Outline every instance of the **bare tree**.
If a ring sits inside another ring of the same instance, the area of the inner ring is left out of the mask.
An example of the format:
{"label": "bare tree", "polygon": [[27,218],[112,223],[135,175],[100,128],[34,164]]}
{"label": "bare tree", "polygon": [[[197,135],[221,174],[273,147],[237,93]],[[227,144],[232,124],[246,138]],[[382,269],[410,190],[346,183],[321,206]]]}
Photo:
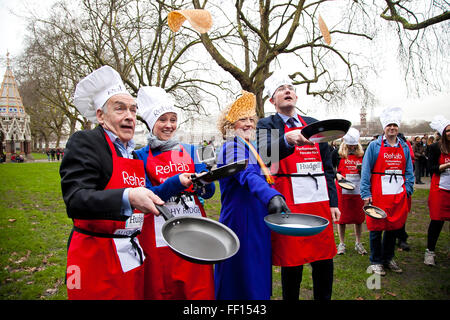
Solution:
{"label": "bare tree", "polygon": [[177,33],[171,32],[166,22],[168,10],[173,6],[183,5],[183,1],[162,2],[131,0],[83,0],[78,2],[61,1],[53,5],[51,17],[31,16],[29,24],[30,34],[27,47],[22,58],[22,74],[39,82],[39,93],[69,119],[70,133],[74,130],[77,121],[88,127],[86,119],[82,118],[72,103],[72,96],[77,82],[89,73],[103,65],[109,65],[116,69],[132,93],[137,94],[139,87],[146,85],[162,86],[176,97],[177,107],[189,112],[208,114],[205,108],[205,99],[217,102],[218,99],[211,88],[218,87],[225,90],[224,81],[210,79],[210,63],[206,62],[193,52],[193,47],[200,45],[199,35],[188,27]]}

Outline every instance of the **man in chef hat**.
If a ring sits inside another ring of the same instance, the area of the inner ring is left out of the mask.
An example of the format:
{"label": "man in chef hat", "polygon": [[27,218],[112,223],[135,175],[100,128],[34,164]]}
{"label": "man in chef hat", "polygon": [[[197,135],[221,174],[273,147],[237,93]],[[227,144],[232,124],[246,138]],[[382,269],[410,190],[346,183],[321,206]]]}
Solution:
{"label": "man in chef hat", "polygon": [[[406,221],[408,210],[407,197],[411,196],[414,190],[414,179],[412,161],[409,147],[403,140],[398,138],[398,134],[402,116],[402,109],[396,107],[384,109],[379,117],[385,133],[369,144],[363,160],[361,178],[361,196],[365,205],[370,203],[386,212],[387,217],[383,219],[377,219],[367,216],[366,223],[370,233],[370,265],[366,272],[385,275],[385,268],[397,273],[402,273],[401,269],[393,259],[394,255],[395,242],[397,230],[402,228]],[[382,240],[383,230],[384,235]]]}
{"label": "man in chef hat", "polygon": [[67,286],[69,299],[143,299],[143,288],[142,284],[144,255],[136,237],[140,232],[144,214],[158,214],[155,203],[161,205],[165,202],[145,187],[145,173],[142,161],[135,159],[133,137],[135,128],[137,107],[135,100],[127,91],[118,73],[109,66],[103,66],[90,74],[79,82],[75,90],[74,103],[81,114],[92,122],[100,124],[94,129],[75,132],[67,143],[60,170],[62,192],[68,216],[73,219],[74,227],[69,241],[67,263]]}
{"label": "man in chef hat", "polygon": [[[259,120],[257,127],[258,151],[266,163],[272,165],[272,173],[275,173],[275,189],[285,196],[288,207],[294,213],[308,213],[322,216],[330,222],[339,220],[340,214],[329,147],[327,143],[314,144],[303,136],[300,129],[304,126],[317,121],[313,118],[296,114],[297,95],[291,79],[285,71],[275,71],[265,82],[264,94],[275,107],[277,114]],[[283,296],[283,300],[298,300],[303,268],[304,264],[310,263],[312,267],[312,274],[315,300],[331,300],[333,277],[333,257],[337,254],[332,223],[328,227],[318,235],[307,237],[290,237],[272,233],[272,263],[281,267],[281,276]]]}

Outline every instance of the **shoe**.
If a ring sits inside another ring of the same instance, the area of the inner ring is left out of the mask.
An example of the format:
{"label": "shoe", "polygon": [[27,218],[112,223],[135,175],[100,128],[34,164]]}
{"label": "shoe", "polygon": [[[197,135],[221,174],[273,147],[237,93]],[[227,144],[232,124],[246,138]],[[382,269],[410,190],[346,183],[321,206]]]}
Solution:
{"label": "shoe", "polygon": [[367,254],[367,252],[365,248],[363,247],[362,243],[358,242],[356,243],[355,244],[355,250],[356,250],[358,254],[363,255]]}
{"label": "shoe", "polygon": [[373,264],[369,266],[366,271],[368,273],[372,273],[377,274],[383,276],[386,274],[386,273],[382,264]]}
{"label": "shoe", "polygon": [[344,243],[339,243],[337,250],[337,254],[339,255],[343,255],[345,252],[346,251],[346,247]]}
{"label": "shoe", "polygon": [[415,183],[418,184],[426,184],[420,181]]}
{"label": "shoe", "polygon": [[396,273],[402,273],[403,271],[394,260],[392,260],[386,265],[385,266],[386,268]]}
{"label": "shoe", "polygon": [[410,248],[408,244],[404,241],[399,241],[398,247],[403,250],[406,251],[410,251]]}
{"label": "shoe", "polygon": [[430,249],[426,249],[424,257],[424,264],[427,265],[431,266],[435,266],[435,254],[434,252],[429,250]]}

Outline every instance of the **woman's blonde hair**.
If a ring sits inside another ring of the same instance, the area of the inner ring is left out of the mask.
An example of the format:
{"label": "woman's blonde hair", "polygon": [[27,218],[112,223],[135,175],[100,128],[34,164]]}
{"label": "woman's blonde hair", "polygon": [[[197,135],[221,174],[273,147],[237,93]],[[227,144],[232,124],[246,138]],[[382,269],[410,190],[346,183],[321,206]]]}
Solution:
{"label": "woman's blonde hair", "polygon": [[[348,158],[348,146],[344,141],[340,144],[339,148],[338,153],[341,158]],[[361,157],[364,155],[364,151],[360,143],[358,143],[357,146],[355,153],[356,156]]]}
{"label": "woman's blonde hair", "polygon": [[229,136],[234,136],[234,124],[241,118],[245,117],[250,117],[254,119],[256,124],[258,118],[256,115],[256,98],[254,94],[246,91],[242,90],[242,95],[237,99],[224,108],[219,116],[217,123],[217,127],[222,134],[223,138],[225,139]]}
{"label": "woman's blonde hair", "polygon": [[[234,137],[235,135],[234,126],[237,121],[233,122],[230,122],[227,118],[228,113],[230,110],[232,105],[231,103],[228,107],[223,110],[222,111],[218,118],[217,125],[218,130],[220,131],[224,140],[225,140],[230,137]],[[255,115],[250,117],[255,120],[256,124],[259,118]]]}

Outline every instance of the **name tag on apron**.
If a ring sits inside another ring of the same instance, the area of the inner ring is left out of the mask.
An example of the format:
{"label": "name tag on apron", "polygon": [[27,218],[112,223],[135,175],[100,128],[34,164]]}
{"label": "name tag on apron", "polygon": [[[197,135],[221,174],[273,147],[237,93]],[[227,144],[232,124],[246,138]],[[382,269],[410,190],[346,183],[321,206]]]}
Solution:
{"label": "name tag on apron", "polygon": [[[141,265],[140,260],[139,254],[135,247],[134,248],[132,244],[130,238],[113,238],[116,247],[116,251],[120,261],[123,272],[129,271]],[[133,213],[126,221],[125,225],[125,229],[118,229],[113,233],[116,234],[130,236],[138,230],[141,230],[144,220],[144,213]],[[141,247],[137,238],[133,238],[136,244],[140,249],[142,253],[143,251]],[[144,261],[145,259],[145,255],[142,255]]]}
{"label": "name tag on apron", "polygon": [[[173,197],[166,202],[165,207],[171,212],[174,217],[181,216],[196,216],[201,217],[202,215],[200,209],[194,200],[193,196],[186,196],[182,195],[186,208],[182,202],[175,202]],[[164,240],[162,236],[162,227],[165,223],[165,219],[161,216],[155,216],[154,219],[155,235],[155,239],[156,247],[164,247],[168,245]]]}
{"label": "name tag on apron", "polygon": [[359,195],[360,193],[360,182],[361,178],[359,174],[346,174],[345,179],[353,183],[355,186],[354,190],[349,190],[342,188],[342,194],[346,194]]}
{"label": "name tag on apron", "polygon": [[402,175],[401,176],[402,172],[401,170],[387,170],[384,172],[388,175],[384,175],[381,177],[382,187],[382,194],[385,195],[392,195],[399,194],[403,192],[404,179]]}
{"label": "name tag on apron", "polygon": [[[326,180],[324,175],[300,177],[291,177],[292,188],[294,204],[312,203],[316,202],[325,201],[329,200]],[[304,174],[323,174],[321,162],[304,162],[296,164],[297,169],[297,173]]]}
{"label": "name tag on apron", "polygon": [[446,190],[450,190],[450,168],[447,168],[445,171],[440,174],[439,184],[439,188],[442,189]]}

